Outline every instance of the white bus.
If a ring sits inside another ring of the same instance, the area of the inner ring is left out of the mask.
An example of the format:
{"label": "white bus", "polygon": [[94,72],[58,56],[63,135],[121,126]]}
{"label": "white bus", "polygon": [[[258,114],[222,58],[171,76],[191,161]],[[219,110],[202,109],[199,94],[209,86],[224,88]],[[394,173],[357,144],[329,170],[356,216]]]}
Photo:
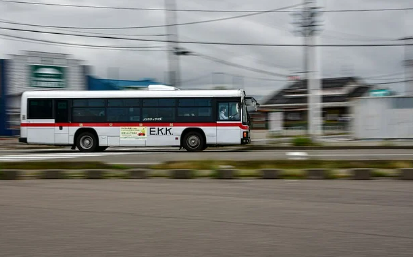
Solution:
{"label": "white bus", "polygon": [[19,142],[30,144],[37,144],[71,146],[85,152],[103,151],[110,147],[175,146],[184,148],[188,151],[201,151],[210,146],[238,145],[250,143],[249,117],[246,104],[247,98],[243,90],[170,90],[160,87],[143,91],[32,91],[23,93],[21,103],[21,134]]}

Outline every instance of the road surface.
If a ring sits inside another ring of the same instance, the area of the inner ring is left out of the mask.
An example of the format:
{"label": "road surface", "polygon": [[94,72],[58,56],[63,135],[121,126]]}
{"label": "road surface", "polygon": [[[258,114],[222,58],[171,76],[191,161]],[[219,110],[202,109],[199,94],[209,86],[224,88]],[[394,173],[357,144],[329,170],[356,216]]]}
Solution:
{"label": "road surface", "polygon": [[335,160],[413,160],[413,151],[408,149],[399,149],[387,150],[383,149],[351,150],[331,150],[291,151],[270,150],[266,151],[239,151],[235,149],[219,148],[198,153],[189,153],[184,150],[178,150],[175,148],[162,148],[134,149],[121,148],[113,150],[108,150],[102,153],[83,153],[76,151],[58,149],[30,150],[0,150],[0,162],[25,161],[56,161],[60,160],[73,161],[100,161],[109,163],[128,164],[150,164],[159,163],[167,161],[190,160],[259,160],[304,159]]}
{"label": "road surface", "polygon": [[371,257],[384,256],[411,257],[413,250],[413,200],[413,187],[411,183],[391,180],[359,181],[331,181],[245,180],[221,181],[210,179],[184,180],[156,179],[140,180],[38,180],[0,181],[0,257],[28,256],[32,257],[113,256],[178,256],[182,257],[239,256],[297,257],[308,256],[320,257],[343,256],[358,256]]}

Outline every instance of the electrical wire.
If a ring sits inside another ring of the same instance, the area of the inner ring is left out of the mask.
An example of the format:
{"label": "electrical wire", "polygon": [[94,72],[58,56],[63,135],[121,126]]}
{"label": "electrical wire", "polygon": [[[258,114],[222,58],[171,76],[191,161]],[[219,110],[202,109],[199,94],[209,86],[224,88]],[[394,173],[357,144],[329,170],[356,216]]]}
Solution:
{"label": "electrical wire", "polygon": [[388,82],[374,83],[376,85],[380,85],[395,84],[401,83],[412,82],[413,80],[412,78],[412,80],[408,80],[394,81]]}
{"label": "electrical wire", "polygon": [[[139,41],[146,42],[164,42],[162,43],[175,42],[181,44],[192,44],[215,45],[220,45],[243,46],[250,46],[273,47],[301,47],[306,46],[301,44],[276,44],[254,43],[244,43],[222,42],[217,42],[195,41],[176,41],[155,39],[133,38],[121,37],[107,36],[87,35],[68,33],[45,31],[30,29],[24,29],[4,27],[0,27],[0,29],[15,31],[35,33],[49,34],[58,35],[71,36],[93,38],[107,39],[120,40]],[[321,44],[313,45],[316,47],[387,47],[402,46],[413,45],[413,43],[393,43],[389,44]]]}
{"label": "electrical wire", "polygon": [[[8,3],[19,4],[36,5],[43,6],[66,7],[81,8],[104,9],[120,10],[141,11],[165,11],[168,9],[162,8],[151,8],[133,7],[111,6],[82,5],[70,4],[45,3],[43,2],[32,2],[13,0],[1,0],[1,2]],[[321,10],[321,12],[332,13],[358,12],[372,12],[395,11],[400,11],[413,10],[413,7],[409,7],[405,8],[389,8],[367,9],[353,9],[331,10]],[[218,13],[249,13],[260,12],[263,10],[218,10],[196,9],[178,9],[172,11],[181,12],[195,12]],[[280,10],[275,10],[271,12],[285,12],[289,13],[294,11]]]}
{"label": "electrical wire", "polygon": [[[278,69],[287,70],[288,68],[275,65],[275,64],[256,58],[248,56],[247,57],[243,56],[239,56],[239,58],[241,58],[245,60],[248,58],[251,60],[257,61],[257,62],[262,64],[268,67],[276,68]],[[211,48],[214,48],[223,52],[225,52],[231,54],[231,56],[235,56],[238,54],[233,51],[231,51],[218,45],[210,45]],[[186,36],[182,36],[181,34],[180,38],[184,38],[190,40],[194,40],[193,38]]]}
{"label": "electrical wire", "polygon": [[194,54],[194,55],[202,58],[208,60],[222,64],[229,66],[233,66],[234,67],[243,69],[254,72],[273,76],[282,77],[287,77],[286,75],[278,73],[272,72],[267,71],[259,69],[246,66],[239,64],[234,63],[224,60],[206,55],[202,54]]}
{"label": "electrical wire", "polygon": [[[141,37],[163,37],[169,35],[167,34],[131,34],[133,35],[127,34],[107,33],[103,33],[87,31],[86,33],[94,35],[98,35],[117,36],[122,36]],[[16,25],[22,26],[26,26],[44,28],[51,28],[51,26],[50,26],[44,25],[46,26],[35,24],[37,25],[27,23],[23,23],[11,21],[10,20],[0,19],[0,23]],[[85,33],[83,32],[78,30],[74,30],[74,28],[70,29],[62,28],[57,28],[64,31],[79,33],[77,32]]]}
{"label": "electrical wire", "polygon": [[381,78],[386,77],[397,76],[402,75],[406,72],[403,71],[401,72],[394,73],[388,74],[378,75],[366,77],[363,79],[370,79]]}
{"label": "electrical wire", "polygon": [[65,29],[72,29],[95,30],[109,30],[132,29],[139,29],[158,28],[162,28],[170,26],[176,26],[191,25],[216,22],[235,19],[249,17],[263,14],[272,12],[276,10],[281,10],[288,9],[296,7],[303,5],[301,2],[301,4],[297,4],[279,8],[251,13],[246,14],[227,17],[213,19],[207,20],[188,22],[183,23],[167,24],[158,25],[140,26],[136,26],[114,27],[86,27],[64,26],[43,25],[37,24],[30,24],[37,27]]}
{"label": "electrical wire", "polygon": [[[161,49],[153,49],[157,46],[141,46],[137,47],[127,46],[121,46],[99,45],[78,44],[70,43],[53,41],[36,39],[18,36],[4,34],[0,34],[0,37],[6,37],[6,39],[16,41],[28,41],[32,43],[45,44],[60,45],[72,47],[82,47],[100,49],[102,48],[112,50],[140,51],[168,51]],[[286,76],[258,69],[252,68],[247,66],[236,64],[231,63],[214,57],[198,54],[194,54],[194,56],[197,56],[223,64],[247,70],[254,72],[263,73],[268,75],[277,76]],[[187,81],[182,83],[189,83]]]}
{"label": "electrical wire", "polygon": [[67,46],[71,47],[94,48],[102,49],[101,48],[112,50],[117,50],[138,51],[166,51],[168,50],[157,49],[155,49],[160,47],[158,46],[123,46],[105,45],[101,45],[81,44],[71,43],[46,40],[36,39],[18,36],[5,34],[0,34],[0,36],[7,40],[15,41],[28,42],[40,44],[59,45]]}
{"label": "electrical wire", "polygon": [[[352,38],[336,36],[327,34],[327,35],[323,33],[321,36],[323,38],[332,39],[345,40],[350,41],[369,42],[375,42],[392,41],[396,41],[395,39],[385,38],[372,38],[374,37],[367,38],[369,37],[361,38]],[[355,37],[364,37],[360,35],[351,34],[353,35],[351,35],[347,34],[347,35]],[[325,31],[328,32],[334,32],[332,31]],[[338,32],[337,34],[339,34]]]}

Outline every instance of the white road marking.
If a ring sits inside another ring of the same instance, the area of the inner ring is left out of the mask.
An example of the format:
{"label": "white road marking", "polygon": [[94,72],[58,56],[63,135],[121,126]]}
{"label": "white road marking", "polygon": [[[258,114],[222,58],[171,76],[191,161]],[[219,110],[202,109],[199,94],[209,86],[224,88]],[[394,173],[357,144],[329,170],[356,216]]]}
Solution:
{"label": "white road marking", "polygon": [[296,160],[302,160],[307,159],[308,155],[306,152],[287,152],[286,155],[291,157],[287,158],[289,159]]}
{"label": "white road marking", "polygon": [[56,153],[34,154],[28,154],[12,155],[8,155],[0,156],[0,162],[18,161],[31,160],[37,160],[58,159],[62,159],[79,158],[90,157],[111,156],[115,155],[138,154],[150,154],[148,153],[137,153],[125,152],[121,152],[113,153],[115,152],[101,153],[86,153],[74,152],[72,153]]}

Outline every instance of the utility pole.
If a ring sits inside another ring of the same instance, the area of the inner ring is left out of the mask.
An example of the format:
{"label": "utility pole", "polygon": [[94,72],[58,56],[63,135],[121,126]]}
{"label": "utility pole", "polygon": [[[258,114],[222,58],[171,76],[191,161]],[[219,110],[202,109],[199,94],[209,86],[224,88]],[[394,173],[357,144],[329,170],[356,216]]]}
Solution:
{"label": "utility pole", "polygon": [[294,32],[304,37],[304,71],[306,75],[306,83],[308,95],[308,132],[314,141],[322,134],[322,94],[319,71],[320,67],[318,62],[317,43],[317,39],[316,35],[318,31],[317,27],[320,26],[317,18],[320,14],[319,8],[315,4],[315,0],[304,0],[304,6],[302,11],[298,13],[294,13],[295,21],[292,23],[298,27]]}
{"label": "utility pole", "polygon": [[168,46],[168,53],[167,51],[168,57],[168,84],[175,87],[179,86],[180,82],[180,77],[179,54],[177,53],[180,49],[178,43],[178,33],[176,23],[177,23],[176,10],[176,5],[175,0],[165,0],[165,7],[166,11],[165,15],[166,19],[166,27]]}
{"label": "utility pole", "polygon": [[412,42],[413,41],[413,37],[406,37],[399,39],[404,41],[404,58],[403,62],[404,70],[404,95],[410,95],[410,97],[413,93],[413,80],[412,82],[413,77],[410,76],[413,76],[413,60],[411,56],[410,57],[409,48],[410,42]]}

